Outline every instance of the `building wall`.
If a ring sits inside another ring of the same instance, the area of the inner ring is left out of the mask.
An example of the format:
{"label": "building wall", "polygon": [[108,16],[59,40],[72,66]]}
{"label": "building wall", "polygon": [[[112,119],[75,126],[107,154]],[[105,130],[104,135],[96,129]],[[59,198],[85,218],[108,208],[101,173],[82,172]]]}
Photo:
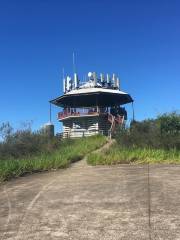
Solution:
{"label": "building wall", "polygon": [[111,125],[108,121],[107,115],[101,115],[99,116],[94,116],[88,117],[90,116],[82,117],[70,118],[63,121],[63,137],[69,137],[73,138],[78,137],[89,136],[94,135],[100,133],[106,135],[108,135],[108,130],[110,129]]}

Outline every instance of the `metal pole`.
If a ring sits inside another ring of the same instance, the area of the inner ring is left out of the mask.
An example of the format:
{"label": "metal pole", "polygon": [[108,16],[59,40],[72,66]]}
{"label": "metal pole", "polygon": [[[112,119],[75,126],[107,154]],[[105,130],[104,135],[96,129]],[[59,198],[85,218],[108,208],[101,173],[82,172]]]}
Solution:
{"label": "metal pole", "polygon": [[50,123],[52,119],[51,115],[52,113],[51,104],[50,102],[49,115],[49,117]]}
{"label": "metal pole", "polygon": [[133,117],[133,122],[135,119],[134,106],[133,102],[132,101],[132,105]]}
{"label": "metal pole", "polygon": [[73,72],[76,73],[76,69],[75,60],[75,53],[73,51]]}

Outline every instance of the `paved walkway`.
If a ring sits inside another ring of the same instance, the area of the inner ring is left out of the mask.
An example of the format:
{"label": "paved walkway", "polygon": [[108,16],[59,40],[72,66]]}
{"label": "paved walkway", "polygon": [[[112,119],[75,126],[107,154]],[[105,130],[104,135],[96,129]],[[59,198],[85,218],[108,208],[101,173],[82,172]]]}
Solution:
{"label": "paved walkway", "polygon": [[95,167],[87,166],[83,161],[74,165],[69,169],[46,173],[36,174],[29,176],[19,178],[0,186],[0,240],[4,239],[15,240],[49,240],[53,239],[64,240],[115,240],[119,239],[126,240],[156,239],[171,240],[175,240],[180,239],[180,166],[173,166],[157,165],[150,166],[150,177],[148,186],[148,166],[144,165],[122,165],[110,167],[99,166]]}

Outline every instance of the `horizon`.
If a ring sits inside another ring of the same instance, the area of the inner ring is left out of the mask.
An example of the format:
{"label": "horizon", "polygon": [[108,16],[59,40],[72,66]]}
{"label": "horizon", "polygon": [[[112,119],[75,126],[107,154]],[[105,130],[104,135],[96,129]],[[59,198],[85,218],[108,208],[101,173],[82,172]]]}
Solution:
{"label": "horizon", "polygon": [[[63,93],[62,68],[68,74],[73,73],[73,64],[72,55],[75,51],[77,72],[82,77],[90,71],[110,73],[117,73],[120,77],[122,90],[130,94],[134,100],[135,120],[142,120],[155,117],[166,112],[179,111],[180,107],[179,91],[180,87],[180,66],[180,31],[179,27],[180,17],[178,10],[180,6],[179,1],[156,1],[146,2],[139,0],[135,2],[131,0],[125,1],[95,1],[87,2],[79,0],[75,2],[71,1],[37,1],[25,2],[21,0],[1,3],[0,16],[0,48],[1,56],[0,61],[1,99],[0,103],[1,111],[0,123],[8,121],[17,129],[21,122],[33,121],[33,130],[39,129],[41,125],[49,121],[49,101]],[[56,132],[60,132],[61,126],[56,119],[56,113],[61,110],[53,106],[52,111],[52,120],[55,125]],[[132,116],[131,106],[126,106],[130,120]]]}

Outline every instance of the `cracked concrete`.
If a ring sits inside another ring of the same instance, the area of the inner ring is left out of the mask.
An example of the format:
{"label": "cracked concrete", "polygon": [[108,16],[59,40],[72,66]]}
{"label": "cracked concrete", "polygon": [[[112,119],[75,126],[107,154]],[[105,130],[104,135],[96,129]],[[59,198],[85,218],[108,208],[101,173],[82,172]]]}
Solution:
{"label": "cracked concrete", "polygon": [[171,240],[180,240],[180,165],[150,165],[150,217],[151,228],[149,228],[148,181],[148,169],[146,165],[121,165],[109,167],[103,166],[92,167],[86,165],[85,161],[81,161],[68,169],[31,175],[13,180],[0,186],[0,239],[7,240],[41,240],[61,239],[64,240],[115,240],[119,239],[126,240],[156,239]]}

